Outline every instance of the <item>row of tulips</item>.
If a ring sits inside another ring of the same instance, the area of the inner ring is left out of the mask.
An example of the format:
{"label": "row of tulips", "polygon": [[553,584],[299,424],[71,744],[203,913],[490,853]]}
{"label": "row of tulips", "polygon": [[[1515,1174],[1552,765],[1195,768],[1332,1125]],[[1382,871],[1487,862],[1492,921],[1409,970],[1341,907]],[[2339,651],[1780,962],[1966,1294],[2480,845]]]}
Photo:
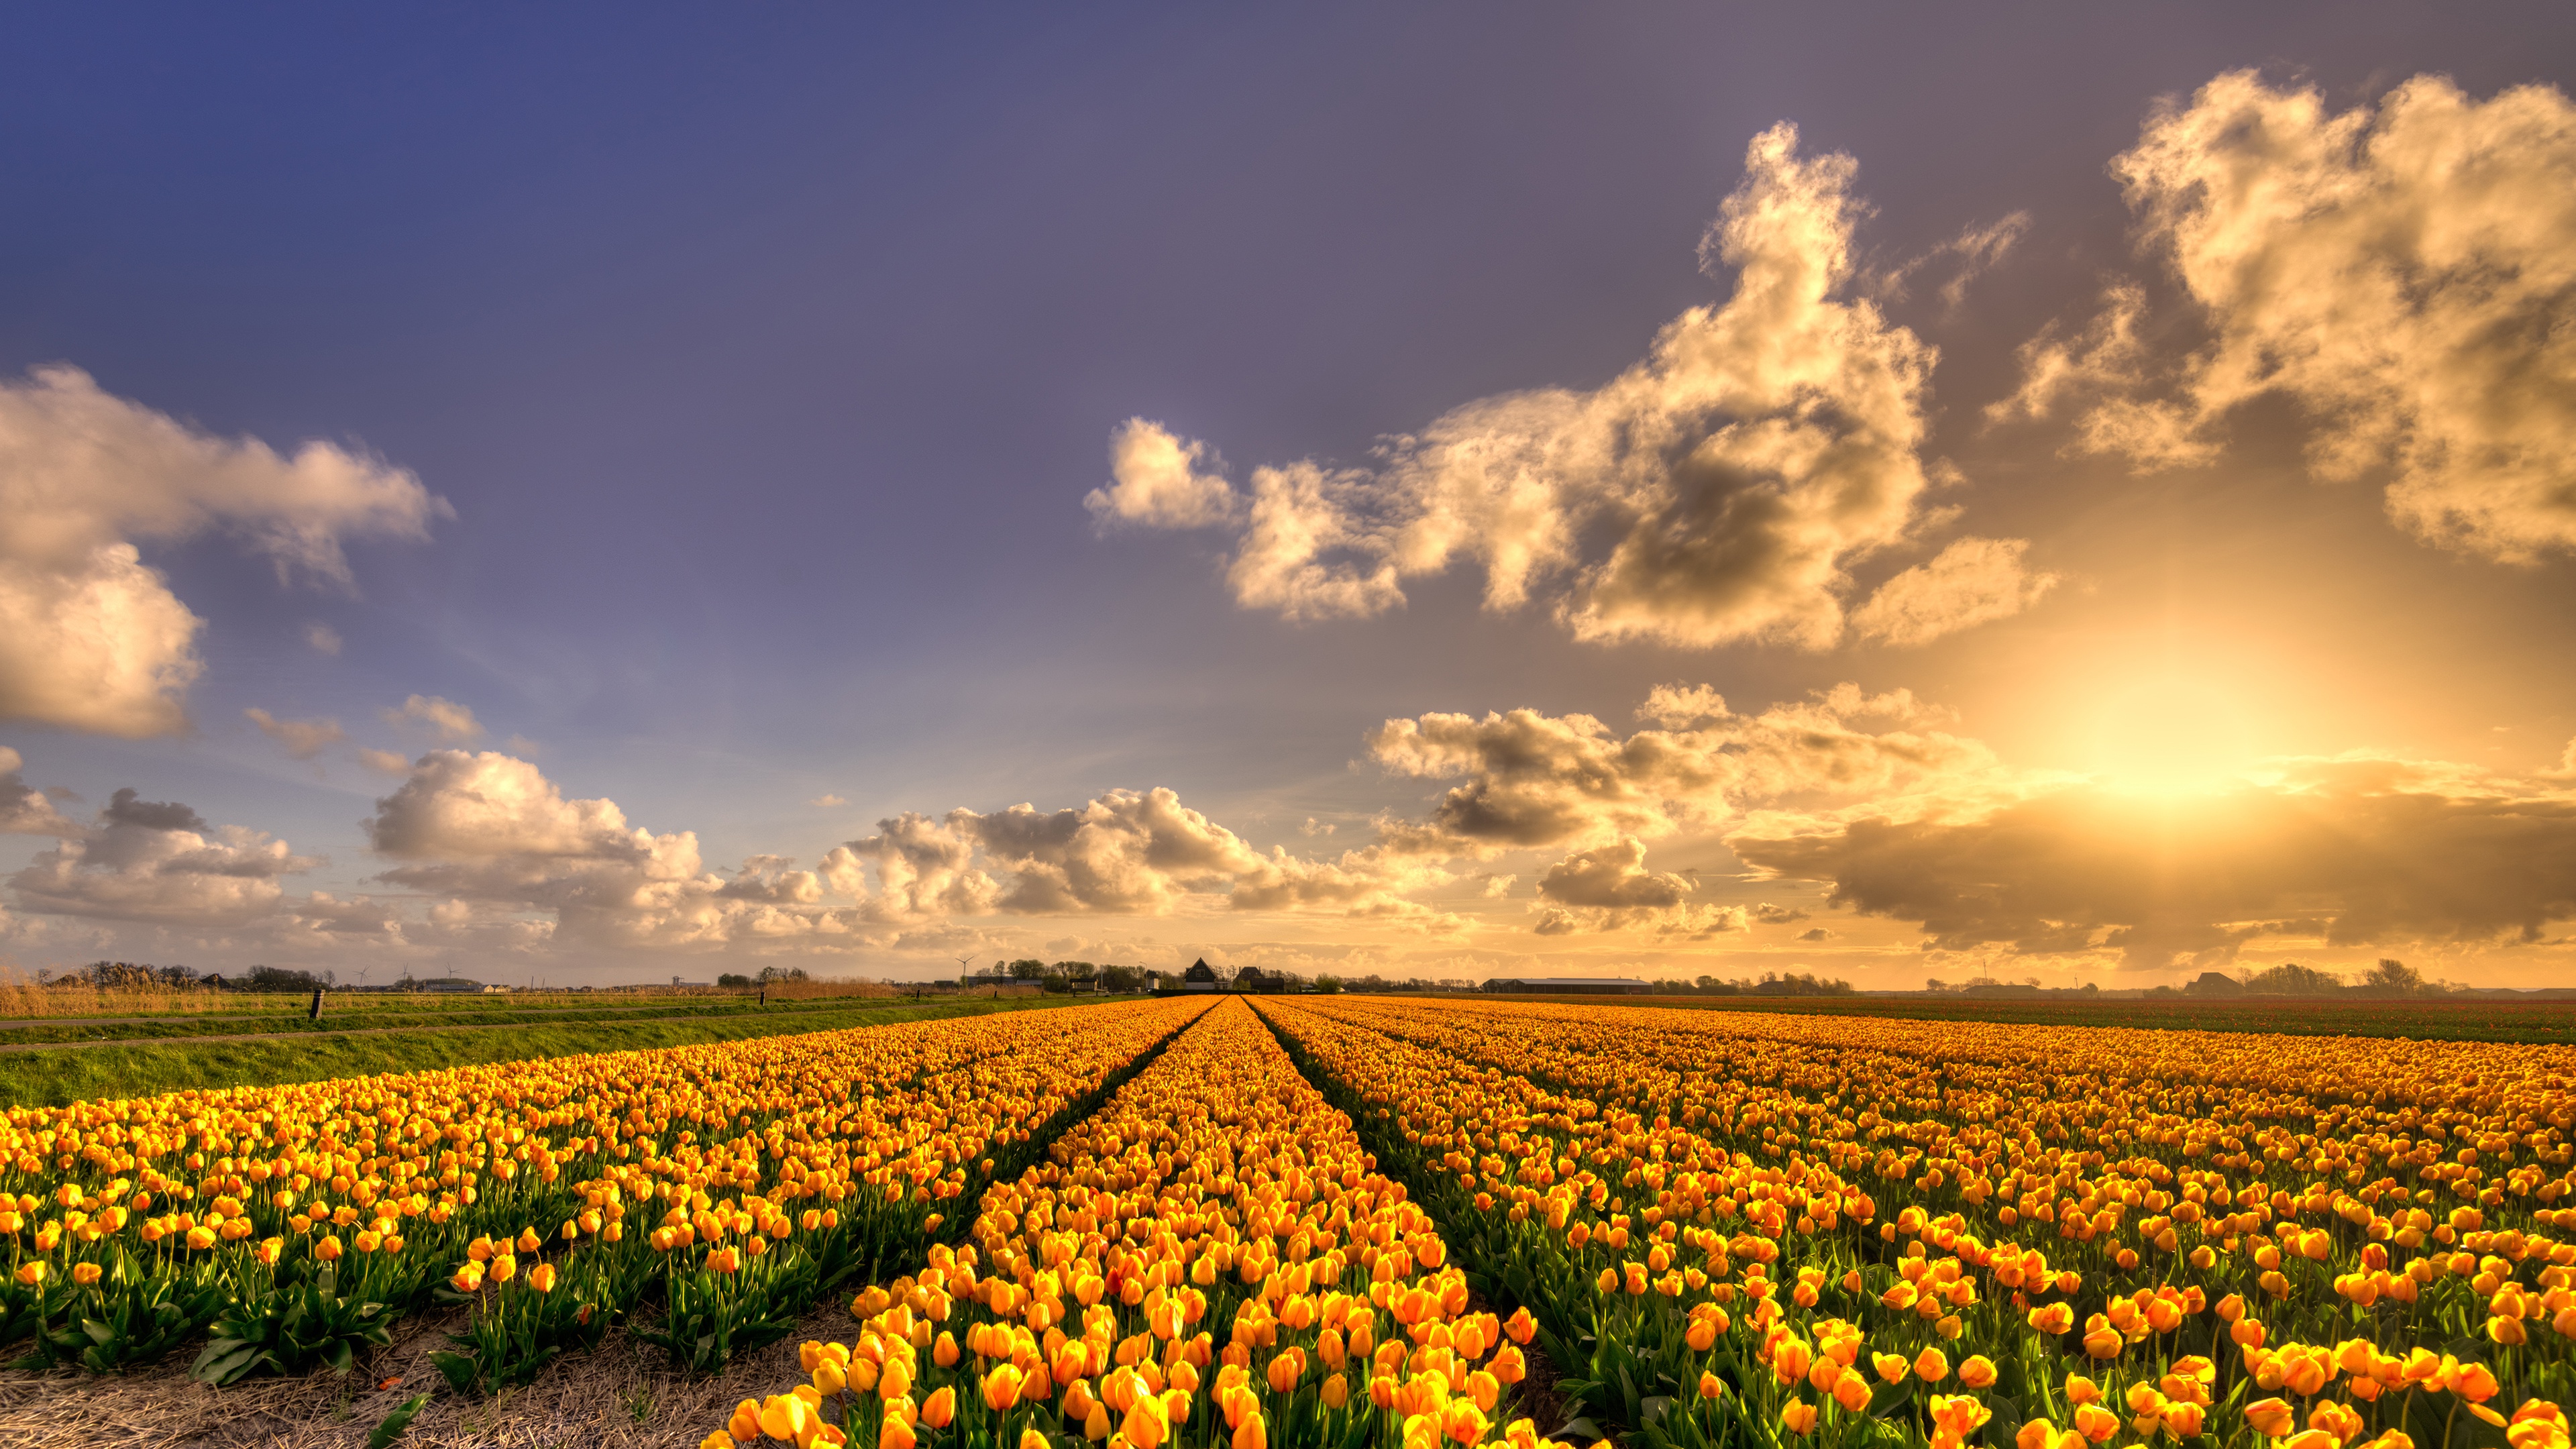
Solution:
{"label": "row of tulips", "polygon": [[586,1346],[650,1295],[661,1300],[658,1334],[681,1359],[703,1368],[781,1334],[812,1302],[938,1227],[944,1202],[1034,1152],[1054,1123],[1078,1114],[1188,1019],[1185,1006],[1137,1004],[1000,1015],[433,1072],[11,1110],[0,1121],[0,1350],[20,1344],[18,1362],[117,1371],[202,1339],[192,1371],[209,1382],[348,1366],[404,1314],[434,1300],[479,1305],[442,1367],[461,1388],[522,1381],[556,1353]]}
{"label": "row of tulips", "polygon": [[738,1407],[705,1449],[790,1440],[801,1449],[857,1442],[883,1449],[1033,1449],[1090,1442],[1121,1449],[1225,1443],[1236,1449],[1413,1449],[1505,1443],[1524,1449],[1560,1449],[1507,1409],[1535,1325],[1525,1313],[1506,1323],[1479,1309],[1435,1225],[1363,1148],[1350,1118],[1328,1105],[1240,998],[1226,998],[1020,1178],[988,1188],[965,1245],[932,1247],[914,1272],[859,1293],[855,1341],[804,1344],[805,1384]]}
{"label": "row of tulips", "polygon": [[1651,1447],[1823,1442],[2062,1449],[2159,1439],[2240,1449],[2286,1439],[2292,1449],[2566,1445],[2562,1404],[2576,1388],[2576,1263],[2566,1175],[2575,1052],[2549,1047],[2333,1041],[1605,1008],[1342,1000],[1265,1004],[1263,1011],[1431,1209],[1495,1298],[1533,1311],[1567,1394]]}

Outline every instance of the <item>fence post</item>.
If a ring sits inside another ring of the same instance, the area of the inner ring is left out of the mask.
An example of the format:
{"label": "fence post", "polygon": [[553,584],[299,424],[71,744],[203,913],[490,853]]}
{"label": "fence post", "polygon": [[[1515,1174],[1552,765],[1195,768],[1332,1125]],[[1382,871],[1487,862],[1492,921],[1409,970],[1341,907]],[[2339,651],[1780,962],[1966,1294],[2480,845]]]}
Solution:
{"label": "fence post", "polygon": [[323,989],[317,988],[313,994],[308,1016],[308,1020],[317,1020],[322,1016],[325,993]]}

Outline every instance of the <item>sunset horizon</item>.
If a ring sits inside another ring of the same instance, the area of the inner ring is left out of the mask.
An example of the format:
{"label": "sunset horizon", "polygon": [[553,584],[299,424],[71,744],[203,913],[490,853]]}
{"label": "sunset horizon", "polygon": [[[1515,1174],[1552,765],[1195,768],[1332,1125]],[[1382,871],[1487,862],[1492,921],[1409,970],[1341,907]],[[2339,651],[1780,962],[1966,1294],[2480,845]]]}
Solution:
{"label": "sunset horizon", "polygon": [[604,36],[569,11],[430,35],[389,14],[303,31],[175,14],[143,40],[65,13],[12,66],[7,328],[0,330],[0,976],[49,980],[97,962],[582,988],[750,974],[927,982],[1025,960],[1465,983],[1540,977],[2140,991],[2299,965],[2356,984],[2386,960],[2454,988],[2576,987],[2576,19],[2540,6],[2449,17],[2386,6],[1952,22],[1892,16],[1854,53],[1833,17],[1518,9],[1478,17],[1027,12],[1002,35],[966,17],[657,16]]}

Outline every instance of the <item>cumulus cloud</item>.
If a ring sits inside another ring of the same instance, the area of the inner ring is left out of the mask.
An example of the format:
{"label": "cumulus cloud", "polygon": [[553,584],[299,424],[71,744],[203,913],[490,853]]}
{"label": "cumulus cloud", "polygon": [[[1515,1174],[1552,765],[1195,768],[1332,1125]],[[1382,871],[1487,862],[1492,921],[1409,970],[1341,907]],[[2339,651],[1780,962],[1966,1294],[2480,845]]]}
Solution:
{"label": "cumulus cloud", "polygon": [[1838,816],[1762,816],[1726,839],[1741,859],[1780,878],[1830,882],[1835,904],[1920,925],[1938,949],[2003,948],[2027,954],[2118,952],[2133,968],[2223,964],[2247,941],[2266,934],[2318,935],[2334,946],[2408,941],[2537,942],[2548,923],[2576,916],[2576,793],[2452,765],[2354,756],[2277,762],[2270,774],[2205,797],[2139,796],[2079,782],[1948,811],[1895,816],[1865,808]]}
{"label": "cumulus cloud", "polygon": [[269,738],[284,747],[293,759],[313,760],[325,749],[344,740],[346,734],[335,719],[297,720],[276,718],[263,708],[246,708],[244,714]]}
{"label": "cumulus cloud", "polygon": [[372,849],[398,863],[380,879],[475,906],[551,912],[558,935],[598,944],[696,946],[846,936],[857,923],[849,912],[811,909],[823,896],[822,878],[779,857],[756,856],[731,878],[704,868],[694,832],[657,833],[631,825],[613,800],[568,798],[529,761],[493,752],[436,750],[419,757],[400,788],[381,800],[365,826]]}
{"label": "cumulus cloud", "polygon": [[360,748],[355,753],[360,762],[369,768],[393,776],[406,776],[410,773],[411,763],[410,758],[398,752],[369,748]]}
{"label": "cumulus cloud", "polygon": [[58,812],[54,799],[46,792],[26,784],[23,775],[23,759],[14,749],[0,745],[0,833],[54,836],[72,836],[80,829]]}
{"label": "cumulus cloud", "polygon": [[806,802],[810,807],[821,808],[837,808],[846,806],[849,801],[835,793],[826,792],[810,799]]}
{"label": "cumulus cloud", "polygon": [[1664,726],[1621,737],[1590,715],[1550,716],[1528,709],[1483,715],[1437,714],[1387,722],[1369,738],[1373,757],[1393,774],[1464,781],[1443,793],[1422,822],[1383,821],[1381,851],[1425,857],[1487,856],[1512,849],[1572,847],[1540,880],[1540,933],[1549,935],[1638,927],[1700,935],[1801,918],[1777,906],[1717,907],[1696,902],[1689,878],[1648,869],[1643,842],[1689,828],[1715,828],[1782,801],[1816,805],[2000,786],[2007,777],[1984,746],[1934,727],[1941,717],[1902,690],[1873,696],[1848,683],[1750,716],[1735,715],[1708,686],[1659,685],[1637,713]]}
{"label": "cumulus cloud", "polygon": [[2442,77],[2419,75],[2371,106],[2333,113],[2316,90],[2275,88],[2246,70],[2218,76],[2189,101],[2160,110],[2113,168],[2144,224],[2143,240],[2187,293],[2207,341],[2184,357],[2163,356],[2145,340],[2143,291],[2116,284],[2096,320],[2075,338],[2044,337],[2025,350],[2025,383],[2003,414],[2042,414],[2063,398],[2096,394],[2078,417],[2077,447],[2127,454],[2145,467],[2207,460],[2226,416],[2251,399],[2279,394],[2310,415],[2309,460],[2317,476],[2337,481],[2388,468],[2387,508],[2395,521],[2424,538],[2500,561],[2576,547],[2576,493],[2567,484],[2566,459],[2576,451],[2576,179],[2576,105],[2551,86],[2518,86],[2479,103]]}
{"label": "cumulus cloud", "polygon": [[863,894],[866,867],[878,875],[872,906],[892,918],[981,913],[1163,915],[1183,908],[1195,896],[1239,910],[1328,910],[1350,915],[1421,921],[1435,914],[1404,898],[1405,893],[1449,879],[1437,866],[1374,845],[1323,862],[1292,856],[1279,847],[1264,853],[1164,788],[1147,791],[1112,791],[1076,807],[1044,813],[1027,804],[988,814],[960,808],[937,820],[913,812],[881,823],[878,834],[840,846],[824,861],[824,876],[843,894]]}
{"label": "cumulus cloud", "polygon": [[1721,305],[1692,308],[1661,330],[1645,359],[1596,390],[1543,389],[1477,400],[1382,446],[1372,468],[1336,468],[1310,461],[1253,469],[1247,499],[1224,482],[1206,448],[1139,419],[1124,426],[1112,451],[1127,469],[1089,504],[1098,515],[1164,527],[1239,526],[1228,580],[1238,603],[1300,619],[1372,615],[1405,603],[1403,579],[1440,574],[1462,559],[1484,569],[1484,605],[1500,612],[1542,599],[1578,639],[1644,639],[1698,646],[1767,639],[1821,649],[1842,635],[1848,563],[1903,540],[1923,522],[1924,468],[1918,456],[1933,349],[1852,294],[1852,232],[1865,207],[1850,192],[1856,166],[1847,156],[1801,157],[1794,128],[1781,124],[1748,147],[1746,175],[1703,242],[1703,264],[1734,269],[1734,291]]}
{"label": "cumulus cloud", "polygon": [[203,622],[171,593],[160,573],[143,565],[132,544],[103,544],[74,566],[50,568],[0,554],[0,716],[127,738],[172,733],[186,725],[180,699],[203,670],[193,642]]}
{"label": "cumulus cloud", "polygon": [[398,708],[385,708],[383,715],[387,722],[395,724],[414,723],[426,726],[441,740],[452,743],[467,743],[482,736],[483,728],[469,707],[440,697],[413,694]]}
{"label": "cumulus cloud", "polygon": [[242,827],[212,827],[185,803],[143,801],[133,788],[119,789],[93,825],[70,834],[8,879],[17,905],[32,912],[173,925],[238,926],[273,913],[283,896],[277,877],[309,871],[323,862],[293,853],[284,842]]}
{"label": "cumulus cloud", "polygon": [[231,533],[274,563],[282,581],[299,575],[346,587],[350,580],[343,541],[364,536],[425,538],[429,522],[448,510],[408,472],[326,443],[310,442],[286,458],[257,439],[224,440],[102,390],[78,368],[51,365],[0,387],[0,531],[0,716],[127,738],[166,734],[185,728],[182,697],[203,669],[194,642],[202,622],[141,559],[137,541],[174,541],[212,530]]}
{"label": "cumulus cloud", "polygon": [[394,905],[361,895],[343,900],[329,892],[315,891],[284,911],[287,934],[321,937],[331,946],[368,942],[397,943],[404,941],[405,919]]}
{"label": "cumulus cloud", "polygon": [[1703,721],[1724,721],[1732,717],[1722,695],[1708,685],[1685,685],[1656,685],[1635,712],[1636,719],[1657,723],[1670,728],[1679,728]]}
{"label": "cumulus cloud", "polygon": [[1085,496],[1085,507],[1104,525],[1118,523],[1167,528],[1189,528],[1227,522],[1237,514],[1239,499],[1216,468],[1211,450],[1203,443],[1182,440],[1165,428],[1140,417],[1130,419],[1113,433],[1110,447],[1112,483]]}
{"label": "cumulus cloud", "polygon": [[2024,562],[2028,541],[1968,537],[1956,540],[1930,561],[1904,570],[1885,581],[1851,617],[1855,632],[1865,638],[1895,646],[1916,646],[1982,623],[2009,617],[2029,608],[2060,581],[2055,573],[2029,571]]}
{"label": "cumulus cloud", "polygon": [[[1515,848],[1607,844],[1627,835],[1649,840],[1689,825],[1721,822],[1757,802],[1820,794],[1865,797],[1893,794],[1926,782],[1987,778],[1999,768],[1983,745],[1930,727],[1938,717],[1903,690],[1872,697],[1849,683],[1751,716],[1734,715],[1713,691],[1666,686],[1654,691],[1642,713],[1687,727],[1640,730],[1623,738],[1589,715],[1549,716],[1529,708],[1485,715],[1437,714],[1388,721],[1370,736],[1371,755],[1393,774],[1465,780],[1443,794],[1420,825],[1391,825],[1391,837],[1419,850],[1475,854]],[[1861,723],[1875,718],[1896,727],[1873,731]]]}
{"label": "cumulus cloud", "polygon": [[1679,874],[1654,872],[1645,865],[1645,846],[1632,837],[1623,837],[1607,845],[1571,854],[1546,870],[1537,887],[1542,910],[1534,930],[1544,936],[1647,927],[1666,935],[1706,936],[1745,928],[1746,914],[1742,908],[1709,906],[1695,901],[1696,882]]}

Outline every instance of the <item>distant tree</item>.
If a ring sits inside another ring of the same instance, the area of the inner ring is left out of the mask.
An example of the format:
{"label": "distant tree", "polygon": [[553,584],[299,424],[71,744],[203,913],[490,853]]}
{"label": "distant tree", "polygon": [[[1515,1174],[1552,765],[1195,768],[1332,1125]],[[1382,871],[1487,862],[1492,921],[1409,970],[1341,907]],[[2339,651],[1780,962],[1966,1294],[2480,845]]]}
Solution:
{"label": "distant tree", "polygon": [[1344,988],[1344,983],[1340,977],[1330,974],[1324,974],[1317,977],[1314,984],[1315,991],[1320,994],[1339,994]]}
{"label": "distant tree", "polygon": [[2292,963],[2284,964],[2256,973],[2243,983],[2250,994],[2279,995],[2323,995],[2342,990],[2343,980],[2333,973]]}
{"label": "distant tree", "polygon": [[804,982],[811,979],[809,973],[802,967],[791,968],[772,965],[763,968],[756,979],[762,984]]}
{"label": "distant tree", "polygon": [[147,987],[157,984],[158,978],[155,968],[149,965],[99,960],[67,974],[54,983],[58,985],[86,985],[102,989],[130,989]]}
{"label": "distant tree", "polygon": [[2417,970],[2396,959],[2381,958],[2372,969],[2363,974],[2358,984],[2364,989],[2376,993],[2399,995],[2425,994],[2432,989]]}
{"label": "distant tree", "polygon": [[717,986],[725,988],[749,988],[755,984],[751,976],[740,973],[721,973],[717,978]]}
{"label": "distant tree", "polygon": [[1144,982],[1143,974],[1138,968],[1113,964],[1100,968],[1098,979],[1102,991],[1117,993],[1126,993],[1142,989]]}
{"label": "distant tree", "polygon": [[245,989],[264,992],[305,992],[327,988],[336,978],[329,969],[317,974],[305,971],[254,965],[239,982]]}
{"label": "distant tree", "polygon": [[1007,969],[1009,977],[1014,980],[1033,981],[1040,979],[1044,972],[1044,963],[1034,959],[1019,959],[1009,963]]}

